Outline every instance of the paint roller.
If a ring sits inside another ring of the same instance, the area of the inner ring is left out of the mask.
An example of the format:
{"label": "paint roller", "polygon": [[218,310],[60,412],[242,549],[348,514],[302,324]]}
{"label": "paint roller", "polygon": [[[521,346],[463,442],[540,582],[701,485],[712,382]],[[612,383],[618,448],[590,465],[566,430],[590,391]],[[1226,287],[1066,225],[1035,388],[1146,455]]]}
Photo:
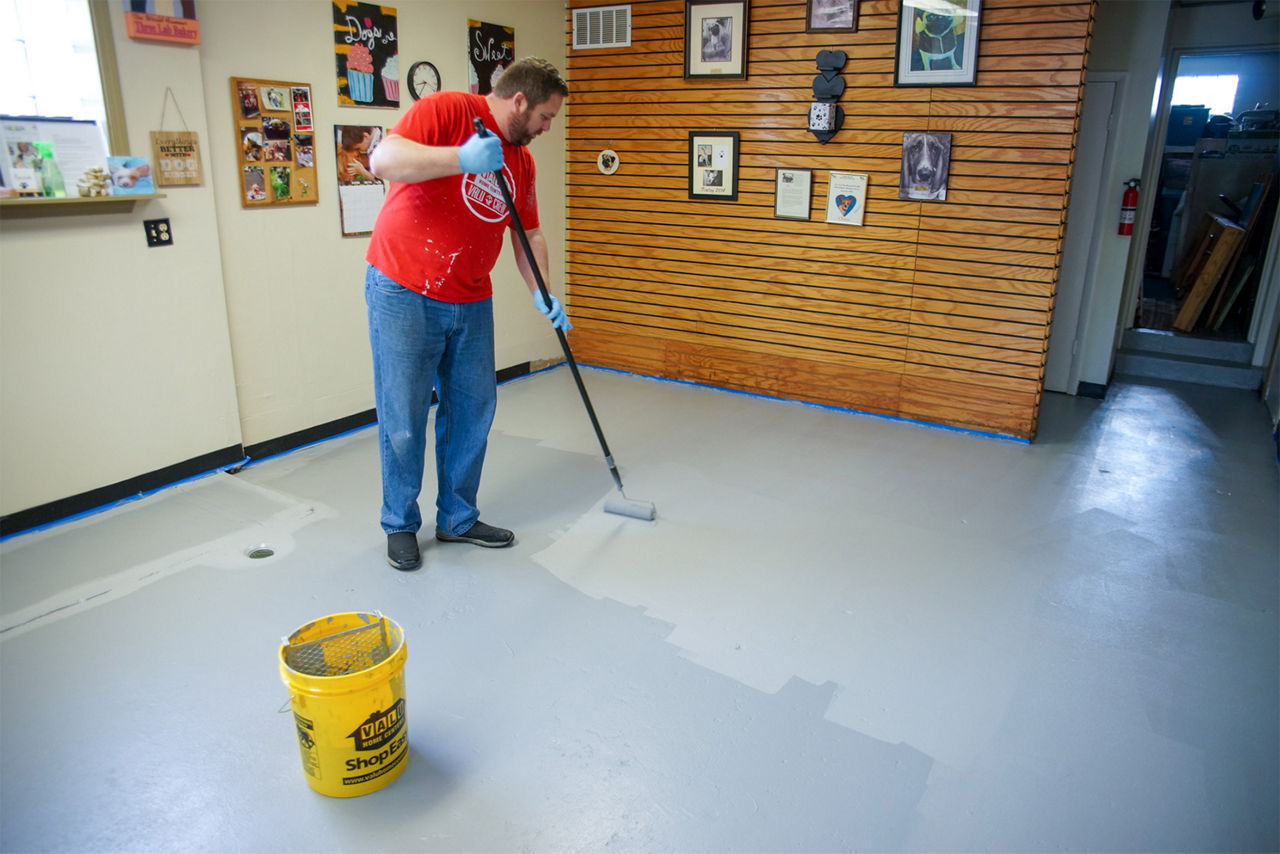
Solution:
{"label": "paint roller", "polygon": [[[554,327],[572,375],[603,453],[607,465],[621,497],[606,499],[603,510],[608,513],[646,520],[654,520],[656,513],[655,505],[651,502],[628,499],[625,495],[621,478],[582,379],[564,331]],[[510,191],[499,168],[493,175],[500,189],[512,220],[512,224],[521,244],[543,300],[547,306],[552,306],[552,297],[546,286],[527,236],[521,222]],[[477,134],[483,137],[489,133],[481,118],[475,117],[473,121]]]}

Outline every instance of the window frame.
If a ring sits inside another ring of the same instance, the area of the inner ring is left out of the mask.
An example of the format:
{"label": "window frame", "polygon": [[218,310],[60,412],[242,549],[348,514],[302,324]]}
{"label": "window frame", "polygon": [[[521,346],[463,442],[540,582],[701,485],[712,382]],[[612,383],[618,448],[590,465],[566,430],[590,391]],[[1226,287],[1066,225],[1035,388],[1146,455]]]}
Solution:
{"label": "window frame", "polygon": [[128,155],[129,145],[123,100],[111,21],[110,0],[87,0],[94,40],[94,44],[103,96],[103,104],[106,121],[105,133],[109,155]]}

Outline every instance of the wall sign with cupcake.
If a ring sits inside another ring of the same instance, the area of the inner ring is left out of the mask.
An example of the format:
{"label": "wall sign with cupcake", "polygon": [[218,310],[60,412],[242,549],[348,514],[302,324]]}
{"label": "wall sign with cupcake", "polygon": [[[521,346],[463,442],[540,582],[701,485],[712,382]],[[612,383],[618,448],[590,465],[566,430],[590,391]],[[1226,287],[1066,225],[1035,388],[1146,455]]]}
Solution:
{"label": "wall sign with cupcake", "polygon": [[343,0],[333,0],[333,6],[338,102],[342,106],[365,106],[398,108],[400,104],[400,71],[399,67],[396,11],[393,7]]}
{"label": "wall sign with cupcake", "polygon": [[306,83],[231,77],[230,81],[237,149],[239,196],[243,208],[281,205],[312,204],[318,203],[311,87]]}

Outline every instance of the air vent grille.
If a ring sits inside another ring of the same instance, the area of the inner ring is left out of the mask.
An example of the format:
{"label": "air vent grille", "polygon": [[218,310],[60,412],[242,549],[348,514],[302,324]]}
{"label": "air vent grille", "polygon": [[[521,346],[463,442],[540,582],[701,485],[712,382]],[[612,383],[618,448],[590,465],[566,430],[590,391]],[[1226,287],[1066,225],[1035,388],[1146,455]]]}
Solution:
{"label": "air vent grille", "polygon": [[627,47],[631,45],[630,32],[630,6],[613,6],[581,9],[574,10],[573,27],[573,49],[581,49]]}

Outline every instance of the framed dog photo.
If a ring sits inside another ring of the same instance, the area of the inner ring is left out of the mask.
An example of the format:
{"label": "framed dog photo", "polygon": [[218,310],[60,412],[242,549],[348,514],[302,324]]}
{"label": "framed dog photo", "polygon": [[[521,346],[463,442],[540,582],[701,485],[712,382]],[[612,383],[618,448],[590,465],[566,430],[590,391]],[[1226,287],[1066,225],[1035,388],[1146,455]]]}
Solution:
{"label": "framed dog photo", "polygon": [[745,79],[747,75],[748,16],[748,0],[728,0],[722,3],[715,0],[685,0],[685,79]]}
{"label": "framed dog photo", "polygon": [[946,200],[951,144],[951,133],[909,131],[904,133],[903,151],[900,181],[899,198],[917,200]]}
{"label": "framed dog photo", "polygon": [[982,0],[932,0],[927,4],[902,2],[899,8],[897,49],[895,59],[895,86],[962,86],[976,84],[977,51]]}
{"label": "framed dog photo", "polygon": [[738,132],[689,132],[689,197],[693,199],[737,201],[737,171],[739,136]]}
{"label": "framed dog photo", "polygon": [[856,226],[862,226],[866,202],[868,175],[864,173],[830,172],[829,177],[826,222]]}
{"label": "framed dog photo", "polygon": [[806,32],[857,32],[858,0],[806,0]]}

